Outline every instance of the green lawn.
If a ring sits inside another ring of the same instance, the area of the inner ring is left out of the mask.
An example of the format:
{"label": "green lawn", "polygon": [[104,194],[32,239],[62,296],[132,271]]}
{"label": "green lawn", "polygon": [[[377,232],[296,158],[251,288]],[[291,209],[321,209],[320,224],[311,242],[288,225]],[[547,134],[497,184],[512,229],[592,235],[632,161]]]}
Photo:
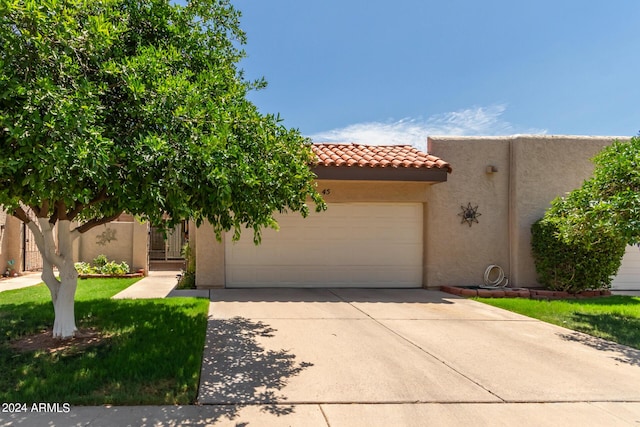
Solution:
{"label": "green lawn", "polygon": [[511,298],[477,298],[478,301],[547,322],[640,349],[640,298],[628,296],[612,296],[600,298],[567,300],[542,300]]}
{"label": "green lawn", "polygon": [[209,301],[205,299],[177,298],[146,300],[110,300],[111,296],[131,285],[136,279],[88,279],[79,281],[76,302],[76,320],[79,330],[90,328],[109,336],[98,345],[83,349],[73,348],[53,353],[42,350],[23,352],[12,349],[10,344],[20,338],[51,328],[53,321],[53,310],[48,289],[43,285],[0,293],[0,364],[2,371],[0,378],[0,401],[28,403],[39,402],[65,402],[75,405],[117,404],[122,405],[153,404],[192,404],[196,399],[206,328]]}

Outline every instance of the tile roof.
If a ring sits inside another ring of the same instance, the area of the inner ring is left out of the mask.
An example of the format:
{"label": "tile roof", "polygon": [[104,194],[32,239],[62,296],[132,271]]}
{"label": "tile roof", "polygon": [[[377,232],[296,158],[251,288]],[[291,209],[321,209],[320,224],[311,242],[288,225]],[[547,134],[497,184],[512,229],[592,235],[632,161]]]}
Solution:
{"label": "tile roof", "polygon": [[435,156],[420,151],[409,145],[391,145],[387,146],[351,144],[318,143],[311,146],[318,159],[316,166],[335,167],[359,167],[382,168],[413,168],[444,169],[450,173],[452,169],[449,163]]}

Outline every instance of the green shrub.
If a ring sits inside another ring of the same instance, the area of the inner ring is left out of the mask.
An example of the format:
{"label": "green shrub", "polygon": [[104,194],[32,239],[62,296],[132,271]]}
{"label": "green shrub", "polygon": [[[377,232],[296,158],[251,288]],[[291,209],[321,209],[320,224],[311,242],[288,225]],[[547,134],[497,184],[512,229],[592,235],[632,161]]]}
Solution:
{"label": "green shrub", "polygon": [[129,267],[126,262],[116,263],[114,261],[110,261],[100,268],[100,274],[113,275],[117,276],[120,275],[126,275],[129,271]]}
{"label": "green shrub", "polygon": [[93,260],[93,266],[85,262],[79,262],[75,263],[75,267],[79,274],[102,274],[116,276],[120,276],[129,273],[129,265],[125,262],[117,263],[114,261],[109,261],[105,255],[100,255]]}
{"label": "green shrub", "polygon": [[177,286],[178,289],[196,289],[195,280],[195,254],[188,242],[187,242],[182,248],[182,255],[185,260],[186,269],[182,273]]}
{"label": "green shrub", "polygon": [[93,265],[99,269],[105,266],[108,262],[108,258],[103,254],[99,254],[93,261]]}
{"label": "green shrub", "polygon": [[640,243],[640,135],[625,141],[615,141],[592,159],[595,166],[593,176],[583,182],[582,186],[555,200],[540,221],[532,226],[532,249],[540,282],[548,288],[573,291],[609,287],[613,276],[617,273],[626,245]]}
{"label": "green shrub", "polygon": [[183,271],[181,277],[180,275],[179,281],[177,287],[177,289],[196,289],[195,282],[195,272]]}
{"label": "green shrub", "polygon": [[92,267],[89,263],[83,262],[76,262],[74,265],[76,269],[79,274],[95,274],[97,273],[96,269]]}
{"label": "green shrub", "polygon": [[619,269],[626,245],[623,240],[612,237],[603,236],[599,241],[587,243],[578,241],[572,243],[562,239],[557,226],[558,218],[547,212],[546,216],[532,225],[532,250],[539,282],[548,289],[575,293],[584,290],[609,288],[613,277]]}

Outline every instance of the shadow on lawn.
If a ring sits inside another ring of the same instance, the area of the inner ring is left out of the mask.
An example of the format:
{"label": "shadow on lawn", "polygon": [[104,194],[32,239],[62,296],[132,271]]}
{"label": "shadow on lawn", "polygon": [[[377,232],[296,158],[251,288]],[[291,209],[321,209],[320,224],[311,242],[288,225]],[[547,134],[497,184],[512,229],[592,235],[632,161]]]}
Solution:
{"label": "shadow on lawn", "polygon": [[611,314],[597,314],[573,313],[573,319],[576,323],[574,327],[587,334],[598,334],[602,336],[609,337],[605,339],[579,333],[562,334],[561,338],[571,341],[579,342],[595,349],[613,353],[614,360],[627,364],[636,366],[640,366],[640,350],[629,346],[638,346],[640,342],[640,319],[627,317]]}
{"label": "shadow on lawn", "polygon": [[108,299],[99,300],[76,302],[76,315],[78,328],[94,328],[108,336],[102,343],[85,349],[51,353],[46,351],[16,352],[8,344],[12,338],[41,331],[43,326],[50,328],[53,322],[53,309],[51,303],[3,304],[0,314],[0,363],[5,374],[0,377],[0,402],[69,402],[73,405],[120,404],[164,404],[191,403],[195,400],[206,325],[206,304],[186,300],[178,301],[129,300],[115,301]]}
{"label": "shadow on lawn", "polygon": [[294,410],[293,406],[284,404],[287,398],[278,393],[287,383],[288,378],[295,376],[313,364],[304,362],[296,363],[295,356],[284,350],[267,350],[258,342],[262,338],[271,338],[276,330],[261,322],[253,322],[240,316],[230,319],[209,319],[208,324],[208,332],[204,353],[198,403],[206,405],[215,405],[220,410],[215,416],[225,416],[231,420],[235,418],[242,407],[249,405],[260,405],[262,411],[271,413],[277,416],[291,414]]}
{"label": "shadow on lawn", "polygon": [[53,306],[51,302],[44,303],[40,302],[26,302],[17,304],[4,304],[0,305],[0,345],[23,335],[37,332],[53,326],[54,316]]}
{"label": "shadow on lawn", "polygon": [[611,295],[613,296],[591,298],[585,299],[568,299],[563,301],[570,304],[580,305],[589,304],[587,305],[610,306],[617,306],[621,305],[630,306],[640,305],[640,297],[629,296],[625,295]]}

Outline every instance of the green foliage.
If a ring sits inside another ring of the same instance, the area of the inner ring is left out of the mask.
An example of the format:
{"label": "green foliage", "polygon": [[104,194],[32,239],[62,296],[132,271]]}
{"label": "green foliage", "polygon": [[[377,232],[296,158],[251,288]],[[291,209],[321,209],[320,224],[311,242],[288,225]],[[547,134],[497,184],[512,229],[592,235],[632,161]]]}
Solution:
{"label": "green foliage", "polygon": [[80,274],[96,274],[95,269],[89,263],[83,262],[76,262],[74,265],[76,269],[76,271]]}
{"label": "green foliage", "polygon": [[[0,312],[8,314],[10,307],[23,306],[43,306],[42,310],[12,312],[12,319],[0,317],[0,328],[2,332],[0,336],[0,346],[7,340],[15,339],[30,334],[47,329],[51,324],[54,313],[46,308],[50,305],[50,293],[44,283],[31,287],[3,292],[0,304]],[[75,301],[89,301],[97,299],[108,299],[141,279],[138,278],[124,278],[120,279],[106,278],[93,278],[79,282]]]}
{"label": "green foliage", "polygon": [[264,81],[247,82],[237,68],[245,36],[239,25],[239,14],[227,0],[190,0],[185,7],[166,0],[114,0],[104,1],[64,0],[0,0],[0,149],[4,155],[0,171],[0,204],[14,210],[19,202],[35,208],[37,216],[84,221],[81,232],[125,210],[158,225],[167,214],[171,224],[189,216],[199,223],[207,218],[218,233],[233,228],[236,239],[244,227],[253,231],[257,242],[262,227],[275,227],[273,211],[292,210],[306,214],[308,196],[322,209],[324,205],[312,182],[314,176],[307,165],[314,159],[307,140],[296,130],[285,129],[278,116],[261,114],[246,97],[249,90],[264,88]]}
{"label": "green foliage", "polygon": [[[552,207],[555,216],[562,216],[562,221],[558,223],[558,229],[563,239],[570,241],[581,241],[588,245],[605,237],[620,238],[628,244],[640,243],[640,137],[636,136],[627,141],[617,141],[605,148],[593,159],[595,166],[593,177],[585,182],[581,188],[571,193],[565,198],[566,203],[559,199]],[[556,203],[559,209],[554,208]]]}
{"label": "green foliage", "polygon": [[548,289],[575,293],[589,289],[601,289],[610,287],[611,278],[618,271],[625,248],[625,244],[619,239],[610,239],[604,238],[589,245],[585,245],[579,242],[568,242],[562,239],[555,222],[546,216],[532,225],[532,251],[540,283]]}
{"label": "green foliage", "polygon": [[93,260],[93,265],[85,262],[78,262],[74,264],[77,272],[81,274],[89,275],[90,274],[101,274],[115,276],[121,276],[129,273],[129,265],[124,261],[117,263],[114,261],[109,261],[105,255],[101,254]]}
{"label": "green foliage", "polygon": [[541,220],[532,226],[532,248],[541,284],[553,289],[575,291],[609,286],[612,278],[618,271],[626,245],[640,242],[640,152],[640,137],[635,137],[628,141],[617,141],[604,149],[594,158],[595,167],[593,177],[583,183],[582,187],[571,192],[565,197],[557,198]]}
{"label": "green foliage", "polygon": [[178,284],[177,289],[196,289],[195,280],[196,264],[195,253],[189,243],[186,243],[182,248],[181,252],[183,257],[185,260],[186,267],[181,276]]}
{"label": "green foliage", "polygon": [[127,263],[123,261],[121,263],[117,263],[112,261],[104,265],[100,270],[101,274],[112,275],[117,276],[124,275],[129,273],[129,267]]}
{"label": "green foliage", "polygon": [[612,296],[602,298],[546,301],[520,298],[478,299],[484,303],[498,307],[554,324],[635,348],[640,350],[640,298],[627,296]]}
{"label": "green foliage", "polygon": [[49,293],[44,285],[4,292],[0,305],[0,358],[4,371],[0,378],[0,401],[25,403],[62,401],[77,405],[98,405],[109,404],[132,405],[193,404],[196,398],[207,322],[208,299],[174,298],[162,300],[111,300],[111,296],[127,287],[138,279],[87,279],[79,282],[76,308],[79,329],[98,331],[107,338],[100,344],[83,349],[72,347],[66,350],[50,352],[41,350],[22,352],[13,349],[9,344],[22,337],[40,333],[51,323],[53,316],[50,306]]}
{"label": "green foliage", "polygon": [[97,268],[99,269],[105,266],[108,262],[108,258],[103,254],[99,254],[93,261],[93,265]]}

